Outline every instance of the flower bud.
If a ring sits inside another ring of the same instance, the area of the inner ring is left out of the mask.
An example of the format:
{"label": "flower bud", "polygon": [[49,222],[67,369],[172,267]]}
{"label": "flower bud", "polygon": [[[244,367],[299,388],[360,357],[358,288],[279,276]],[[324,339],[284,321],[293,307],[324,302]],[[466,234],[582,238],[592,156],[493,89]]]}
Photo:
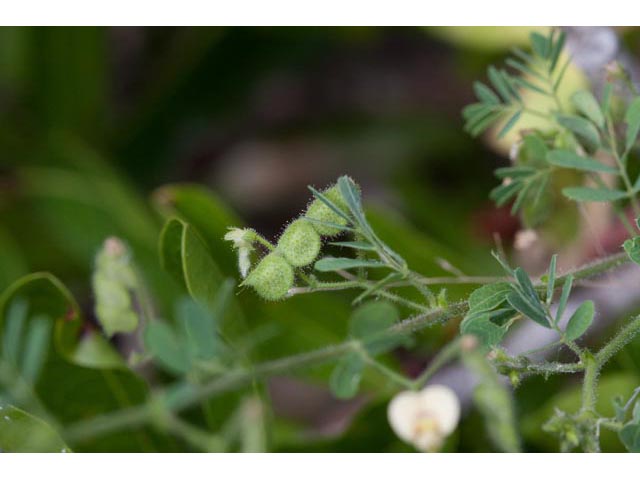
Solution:
{"label": "flower bud", "polygon": [[249,274],[243,284],[253,287],[257,294],[266,300],[273,301],[279,300],[285,297],[289,289],[293,286],[294,278],[294,274],[292,266],[281,256],[277,253],[270,253],[261,260]]}
{"label": "flower bud", "polygon": [[233,247],[238,251],[238,267],[241,275],[244,279],[246,277],[251,265],[251,254],[254,250],[253,243],[256,239],[256,234],[254,230],[250,229],[230,228],[224,238],[225,240],[233,242]]}
{"label": "flower bud", "polygon": [[[305,216],[312,219],[344,226],[348,225],[346,219],[336,213],[323,202],[319,199],[315,199],[308,207]],[[348,213],[348,208],[340,192],[338,187],[335,185],[321,193],[339,208],[346,213]],[[339,234],[343,229],[314,222],[310,222],[315,230],[321,235],[328,236],[333,236]]]}
{"label": "flower bud", "polygon": [[105,240],[103,247],[97,254],[95,262],[95,268],[92,279],[92,285],[95,298],[95,313],[100,323],[108,336],[118,333],[130,332],[136,329],[138,324],[138,315],[133,306],[132,296],[138,285],[137,277],[127,248],[121,240],[113,236]]}
{"label": "flower bud", "polygon": [[277,249],[293,267],[302,267],[308,265],[313,262],[320,252],[321,244],[321,238],[310,222],[304,219],[298,219],[289,225],[279,239]]}
{"label": "flower bud", "polygon": [[440,449],[445,438],[454,431],[458,423],[460,415],[460,405],[456,395],[450,388],[442,385],[431,385],[419,392],[407,391],[401,392],[393,398],[388,407],[388,420],[395,433],[403,440],[414,445],[419,451],[436,451]]}

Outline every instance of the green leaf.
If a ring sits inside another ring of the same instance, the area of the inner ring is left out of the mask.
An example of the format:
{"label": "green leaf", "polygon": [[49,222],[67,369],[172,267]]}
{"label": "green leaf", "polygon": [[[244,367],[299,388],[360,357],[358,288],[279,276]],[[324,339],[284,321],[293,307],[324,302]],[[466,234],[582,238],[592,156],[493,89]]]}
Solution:
{"label": "green leaf", "polygon": [[7,327],[3,325],[3,320],[9,316],[9,306],[18,298],[28,303],[28,317],[34,319],[40,316],[46,317],[55,323],[53,341],[56,351],[68,361],[74,364],[90,368],[121,368],[125,366],[120,362],[117,366],[112,359],[114,355],[119,356],[108,342],[101,336],[95,338],[91,337],[92,342],[98,341],[103,343],[103,350],[112,352],[99,358],[94,357],[88,358],[83,355],[83,343],[88,340],[90,336],[80,337],[82,322],[78,305],[71,293],[56,277],[48,273],[32,273],[16,281],[0,295],[0,333],[4,339]]}
{"label": "green leaf", "polygon": [[510,452],[520,452],[520,441],[516,425],[516,419],[511,391],[504,383],[488,360],[482,350],[478,349],[462,353],[462,359],[465,366],[475,374],[479,382],[473,393],[473,401],[484,419],[485,427],[492,442],[499,451]]}
{"label": "green leaf", "polygon": [[640,423],[628,423],[619,431],[619,437],[622,442],[630,453],[640,453]]}
{"label": "green leaf", "polygon": [[558,324],[562,318],[562,316],[566,307],[569,296],[571,291],[574,278],[573,275],[569,274],[564,283],[555,318],[555,323]]}
{"label": "green leaf", "polygon": [[615,174],[619,173],[616,167],[605,165],[594,159],[589,157],[583,157],[574,152],[566,150],[554,150],[547,153],[546,159],[551,165],[567,168],[591,172],[602,172]]}
{"label": "green leaf", "polygon": [[524,184],[521,182],[513,181],[507,184],[502,184],[493,189],[490,193],[489,197],[495,202],[497,206],[502,206],[514,196],[523,188]]}
{"label": "green leaf", "polygon": [[31,325],[24,342],[22,358],[20,368],[21,376],[30,384],[34,384],[40,374],[46,360],[50,339],[52,322],[46,316],[38,316],[31,321]]}
{"label": "green leaf", "polygon": [[559,35],[552,48],[549,69],[548,71],[550,75],[554,71],[561,53],[564,46],[565,41],[566,37],[566,33],[562,30]]}
{"label": "green leaf", "polygon": [[13,365],[17,365],[22,336],[26,319],[28,307],[27,303],[21,299],[17,299],[9,306],[6,318],[6,323],[2,339],[2,357],[8,362]]}
{"label": "green leaf", "polygon": [[338,246],[348,248],[352,248],[358,250],[371,251],[375,251],[376,249],[374,246],[367,242],[355,241],[343,241],[341,242],[330,242],[330,245]]}
{"label": "green leaf", "polygon": [[365,365],[362,357],[357,351],[344,356],[335,367],[331,375],[329,384],[332,392],[338,399],[347,399],[352,397],[357,394],[362,377]]}
{"label": "green leaf", "polygon": [[535,168],[526,166],[515,166],[511,167],[502,167],[495,170],[494,173],[497,177],[502,179],[506,178],[517,179],[517,180],[524,179],[536,173],[537,171]]}
{"label": "green leaf", "polygon": [[557,257],[557,254],[554,254],[551,259],[549,269],[548,268],[547,287],[546,300],[547,304],[550,304],[552,300],[555,286]]}
{"label": "green leaf", "polygon": [[172,218],[166,222],[160,237],[160,256],[162,265],[187,291],[194,299],[212,310],[218,290],[225,279],[214,261],[206,244],[193,226],[177,218]]}
{"label": "green leaf", "polygon": [[557,115],[557,120],[559,124],[571,131],[584,146],[590,151],[595,151],[600,144],[600,136],[595,126],[589,120],[573,115]]}
{"label": "green leaf", "polygon": [[178,303],[176,307],[176,318],[183,331],[184,337],[186,341],[186,345],[191,357],[203,359],[210,359],[215,357],[221,348],[216,329],[216,319],[201,305],[189,298],[183,298]]}
{"label": "green leaf", "polygon": [[607,82],[604,87],[602,97],[602,110],[605,115],[609,113],[613,89],[613,85],[611,82]]}
{"label": "green leaf", "polygon": [[486,104],[494,104],[496,105],[501,103],[499,97],[488,87],[482,83],[476,80],[473,85],[474,91],[476,95],[480,101]]}
{"label": "green leaf", "polygon": [[472,314],[463,320],[460,327],[462,334],[471,334],[478,338],[481,345],[486,348],[490,348],[500,343],[506,332],[506,328],[497,325],[490,320],[490,316],[487,314]]}
{"label": "green leaf", "polygon": [[497,136],[497,138],[501,138],[505,136],[515,125],[521,116],[522,114],[522,110],[519,110],[513,114],[507,121],[501,129]]}
{"label": "green leaf", "polygon": [[231,252],[223,238],[229,225],[242,226],[242,222],[239,217],[226,206],[222,200],[209,189],[197,184],[180,183],[165,185],[153,192],[152,196],[153,204],[166,219],[177,217],[183,221],[195,227],[201,235],[214,259],[224,274],[231,276],[237,274],[237,260],[235,255]]}
{"label": "green leaf", "polygon": [[351,336],[357,339],[364,340],[385,331],[396,323],[399,319],[399,314],[395,306],[386,301],[372,301],[359,306],[352,314],[349,321],[349,332]]}
{"label": "green leaf", "polygon": [[55,430],[43,420],[23,410],[11,405],[0,405],[0,452],[13,453],[58,453],[71,451]]}
{"label": "green leaf", "polygon": [[627,150],[631,149],[635,142],[640,130],[640,97],[636,97],[630,104],[625,115],[625,122],[627,125],[626,137],[625,145]]}
{"label": "green leaf", "polygon": [[565,335],[568,340],[575,340],[585,333],[593,321],[595,310],[593,301],[584,301],[571,317],[566,328]]}
{"label": "green leaf", "polygon": [[540,58],[546,59],[549,53],[550,48],[548,38],[537,32],[532,32],[530,35],[530,40],[534,51]]}
{"label": "green leaf", "polygon": [[147,325],[143,335],[145,346],[154,358],[164,367],[169,371],[176,374],[183,374],[189,371],[191,364],[189,353],[187,348],[169,325],[156,321]]}
{"label": "green leaf", "polygon": [[584,90],[580,90],[571,95],[571,101],[579,112],[591,120],[596,125],[602,129],[604,125],[604,116],[597,101],[591,92]]}
{"label": "green leaf", "polygon": [[532,320],[546,328],[550,328],[551,327],[544,311],[539,304],[532,304],[530,300],[518,291],[514,291],[507,296],[508,303],[516,310]]}
{"label": "green leaf", "polygon": [[407,334],[391,332],[389,329],[395,325],[399,320],[399,313],[395,306],[388,302],[384,301],[372,301],[359,306],[352,314],[349,321],[349,332],[351,337],[360,340],[363,346],[371,356],[375,356],[390,350],[406,342],[407,338]]}
{"label": "green leaf", "polygon": [[512,292],[512,285],[507,282],[498,282],[491,284],[485,285],[473,291],[470,295],[468,301],[470,313],[482,312],[492,310],[505,302],[508,294]]}
{"label": "green leaf", "polygon": [[579,187],[567,187],[562,190],[562,193],[568,198],[575,201],[586,202],[608,202],[620,200],[627,197],[627,193],[620,190],[613,190],[601,188]]}
{"label": "green leaf", "polygon": [[387,266],[384,263],[373,260],[359,259],[345,258],[341,257],[337,258],[327,257],[329,258],[323,258],[317,261],[314,266],[315,269],[321,272],[328,272],[362,267],[365,268],[378,268]]}
{"label": "green leaf", "polygon": [[633,262],[640,264],[640,237],[637,236],[631,239],[627,239],[623,244],[623,248]]}
{"label": "green leaf", "polygon": [[505,102],[510,103],[513,98],[513,93],[509,87],[502,73],[492,66],[488,67],[488,76],[493,86],[499,93]]}

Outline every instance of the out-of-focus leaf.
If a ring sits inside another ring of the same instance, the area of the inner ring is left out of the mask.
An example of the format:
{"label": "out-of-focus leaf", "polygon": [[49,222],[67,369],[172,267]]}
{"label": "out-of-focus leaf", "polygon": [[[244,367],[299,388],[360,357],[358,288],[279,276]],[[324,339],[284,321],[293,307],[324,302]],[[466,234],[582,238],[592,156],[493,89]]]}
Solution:
{"label": "out-of-focus leaf", "polygon": [[10,453],[61,453],[70,452],[69,448],[54,429],[43,420],[23,410],[11,405],[0,405],[0,451]]}
{"label": "out-of-focus leaf", "polygon": [[330,380],[330,386],[331,390],[336,397],[342,399],[352,398],[358,391],[364,368],[365,365],[361,355],[356,352],[346,355],[342,358],[333,370]]}
{"label": "out-of-focus leaf", "polygon": [[608,202],[620,200],[627,197],[627,193],[623,191],[600,188],[580,187],[567,187],[562,190],[563,194],[569,199],[582,202]]}
{"label": "out-of-focus leaf", "polygon": [[147,325],[144,332],[144,339],[145,345],[148,350],[159,362],[162,365],[170,371],[177,374],[183,374],[189,371],[191,364],[188,350],[168,324],[159,322],[154,322]]}
{"label": "out-of-focus leaf", "polygon": [[601,128],[604,126],[604,116],[597,101],[591,92],[584,90],[580,90],[573,94],[571,98],[572,102],[578,111],[593,122],[596,125]]}
{"label": "out-of-focus leaf", "polygon": [[499,451],[508,452],[520,452],[520,438],[515,426],[515,417],[511,392],[502,382],[481,351],[476,350],[462,354],[463,361],[466,366],[478,375],[480,382],[473,394],[474,402],[484,417],[487,431],[494,445]]}
{"label": "out-of-focus leaf", "polygon": [[549,163],[555,166],[590,172],[600,172],[616,174],[618,173],[617,168],[603,164],[592,158],[581,156],[572,151],[564,150],[553,150],[548,153],[546,158]]}
{"label": "out-of-focus leaf", "polygon": [[619,433],[619,437],[622,442],[630,453],[640,453],[640,423],[628,423],[621,429]]}
{"label": "out-of-focus leaf", "polygon": [[242,222],[212,191],[196,184],[170,184],[157,189],[152,196],[153,202],[157,209],[167,218],[177,217],[194,226],[203,237],[215,261],[226,275],[235,275],[237,270],[236,260],[225,242],[223,238],[229,226],[241,226]]}
{"label": "out-of-focus leaf", "polygon": [[636,97],[630,104],[625,115],[625,122],[627,126],[625,146],[628,151],[634,145],[640,130],[640,97]]}
{"label": "out-of-focus leaf", "polygon": [[631,260],[636,263],[640,265],[640,237],[633,237],[635,238],[624,240],[623,247],[625,251]]}
{"label": "out-of-focus leaf", "polygon": [[407,337],[405,334],[393,334],[388,331],[399,319],[399,313],[395,306],[388,302],[384,301],[373,301],[359,306],[353,313],[350,318],[349,325],[349,332],[352,337],[360,340],[370,355],[374,356],[394,348],[406,341]]}
{"label": "out-of-focus leaf", "polygon": [[595,126],[589,121],[581,117],[573,115],[558,115],[557,118],[558,123],[572,132],[585,147],[590,151],[596,150],[600,144],[600,136]]}
{"label": "out-of-focus leaf", "polygon": [[210,254],[208,248],[200,236],[191,225],[177,218],[172,218],[167,221],[162,231],[160,239],[160,256],[163,267],[176,279],[179,284],[183,285],[193,298],[209,308],[213,306],[217,292],[223,282],[223,276]]}
{"label": "out-of-focus leaf", "polygon": [[[29,317],[33,318],[39,315],[43,315],[53,320],[55,324],[54,331],[54,343],[57,351],[69,361],[76,364],[94,368],[114,368],[113,353],[106,354],[102,360],[94,355],[90,358],[83,358],[81,345],[84,340],[80,337],[81,321],[79,308],[71,293],[67,289],[57,278],[48,273],[34,273],[19,279],[0,295],[0,327],[2,327],[2,321],[8,313],[8,309],[13,300],[17,298],[24,300],[28,304]],[[103,338],[104,345],[100,348],[104,352],[113,350]],[[99,342],[98,338],[93,338],[92,342]]]}

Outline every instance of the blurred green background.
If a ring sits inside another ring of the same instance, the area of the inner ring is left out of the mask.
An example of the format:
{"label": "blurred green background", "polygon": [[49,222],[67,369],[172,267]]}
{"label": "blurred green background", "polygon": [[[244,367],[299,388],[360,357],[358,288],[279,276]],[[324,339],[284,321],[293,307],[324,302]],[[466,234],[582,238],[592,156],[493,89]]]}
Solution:
{"label": "blurred green background", "polygon": [[[306,185],[325,186],[346,172],[361,184],[371,220],[382,238],[407,259],[412,269],[428,275],[446,275],[438,260],[444,259],[471,276],[499,273],[489,254],[497,232],[508,250],[520,222],[488,201],[488,191],[495,185],[492,170],[509,162],[505,155],[463,132],[460,110],[472,100],[472,81],[484,78],[487,65],[500,61],[511,47],[527,43],[528,28],[17,28],[0,28],[0,290],[26,272],[53,271],[78,297],[90,328],[93,319],[90,279],[94,256],[106,236],[117,235],[129,243],[161,310],[168,309],[174,291],[157,260],[157,240],[164,216],[184,213],[205,234],[214,257],[226,275],[236,278],[234,252],[221,240],[227,226],[247,224],[274,239],[288,220],[303,210],[310,198]],[[305,380],[277,379],[269,385],[270,450],[393,451],[410,449],[394,437],[385,420],[386,401],[394,389],[372,373],[365,383],[365,394],[352,402],[335,402],[326,391],[327,368],[323,367],[302,376]],[[240,338],[260,338],[251,354],[256,362],[343,340],[353,294],[322,293],[268,306],[248,291],[241,291],[237,298],[245,313]],[[550,415],[549,398],[571,395],[572,379],[531,380],[517,391],[518,413],[524,421],[526,447],[531,450],[555,450],[555,439],[540,431],[540,424]],[[388,361],[413,374],[458,330],[455,324],[420,334],[415,350],[398,352]],[[606,373],[602,388],[623,394],[637,384],[640,360],[636,341]],[[477,413],[471,412],[447,448],[464,451],[490,450]],[[635,30],[619,31],[631,52],[640,50]],[[461,298],[471,289],[457,286],[449,291],[450,298]],[[293,402],[307,407],[294,409],[282,392],[300,392]],[[191,195],[189,212],[182,211],[183,197]]]}

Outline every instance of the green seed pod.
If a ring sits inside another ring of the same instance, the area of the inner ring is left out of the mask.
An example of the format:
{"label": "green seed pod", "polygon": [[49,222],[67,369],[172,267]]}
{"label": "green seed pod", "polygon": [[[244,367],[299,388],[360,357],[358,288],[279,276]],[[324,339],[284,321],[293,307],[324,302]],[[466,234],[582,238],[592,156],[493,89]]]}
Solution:
{"label": "green seed pod", "polygon": [[289,289],[293,286],[294,278],[294,274],[292,266],[283,257],[276,253],[270,253],[261,260],[249,274],[243,284],[253,287],[258,295],[269,301],[274,301],[279,300],[285,297]]}
{"label": "green seed pod", "polygon": [[298,219],[289,225],[279,239],[277,249],[293,267],[302,267],[308,265],[313,262],[320,252],[321,244],[321,238],[310,222],[304,219]]}
{"label": "green seed pod", "polygon": [[[309,206],[306,212],[305,216],[315,220],[337,224],[342,226],[346,226],[347,222],[344,218],[336,213],[317,197]],[[348,212],[348,208],[339,190],[338,186],[334,186],[322,192],[329,200],[346,213]],[[310,222],[315,230],[321,235],[328,236],[333,236],[339,234],[343,229],[314,222]]]}

